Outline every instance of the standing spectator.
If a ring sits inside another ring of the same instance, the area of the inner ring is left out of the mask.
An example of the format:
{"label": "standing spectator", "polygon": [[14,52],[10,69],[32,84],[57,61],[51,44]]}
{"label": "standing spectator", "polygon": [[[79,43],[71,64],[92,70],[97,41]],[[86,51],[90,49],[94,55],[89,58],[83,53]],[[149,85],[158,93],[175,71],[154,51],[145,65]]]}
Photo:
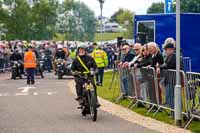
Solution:
{"label": "standing spectator", "polygon": [[114,56],[114,52],[111,47],[112,46],[108,46],[107,54],[108,56],[108,68],[113,68],[114,61],[114,57],[113,59]]}
{"label": "standing spectator", "polygon": [[3,43],[0,43],[0,72],[4,72],[4,56],[5,52],[4,54],[5,51],[4,50]]}
{"label": "standing spectator", "polygon": [[96,75],[96,82],[97,86],[102,86],[103,82],[104,70],[105,67],[107,67],[108,63],[107,55],[105,51],[103,51],[99,46],[97,49],[97,43],[94,43],[93,46],[94,46],[94,50],[91,55],[94,59],[97,65],[98,69],[98,73]]}
{"label": "standing spectator", "polygon": [[[149,70],[147,69],[142,68],[142,67],[146,67],[152,64],[152,57],[150,53],[149,54],[149,49],[147,44],[146,44],[141,48],[141,52],[140,54],[141,56],[137,59],[139,60],[135,61],[134,67],[137,68],[141,68],[139,74],[137,78],[138,79],[138,83],[140,83],[140,95],[138,95],[142,97],[139,97],[146,101],[148,100],[149,97],[150,102],[155,103],[156,100],[154,96],[153,98],[152,92],[153,88],[152,83],[152,78],[150,73],[149,75]],[[151,93],[148,93],[149,92]]]}
{"label": "standing spectator", "polygon": [[134,66],[134,65],[139,58],[141,58],[141,54],[140,53],[142,46],[140,43],[136,43],[133,48],[134,52],[135,52],[135,56],[131,62],[130,61],[128,65],[130,66],[128,67]]}
{"label": "standing spectator", "polygon": [[121,60],[123,61],[119,63],[119,67],[123,68],[122,69],[122,78],[121,76],[122,80],[122,84],[123,82],[122,89],[122,94],[123,92],[122,96],[124,97],[128,96],[128,82],[130,81],[128,81],[130,74],[129,76],[129,72],[127,68],[126,70],[125,68],[129,62],[133,61],[132,60],[135,56],[135,54],[131,51],[128,43],[124,43],[122,48],[124,56],[123,60]]}
{"label": "standing spectator", "polygon": [[156,43],[152,42],[150,42],[149,44],[148,42],[149,53],[151,54],[152,58],[152,62],[151,67],[157,68],[156,67],[156,65],[162,65],[164,62],[163,57],[161,53],[159,48],[157,47]]}
{"label": "standing spectator", "polygon": [[34,84],[35,82],[35,78],[34,80],[36,66],[37,66],[36,60],[36,56],[34,52],[33,51],[32,47],[30,46],[29,45],[28,50],[24,55],[24,66],[27,72],[27,84],[31,84],[29,83]]}
{"label": "standing spectator", "polygon": [[[140,53],[141,51],[142,45],[140,43],[136,43],[133,48],[134,52],[135,52],[135,56],[132,61],[128,63],[128,65],[129,67],[134,66],[135,63],[143,59],[142,58],[142,57]],[[141,88],[140,90],[140,81],[138,80],[136,80],[136,89],[135,87],[137,94],[136,98],[139,99],[141,97],[140,92]],[[136,76],[137,78],[142,75],[141,74],[141,73],[139,69],[135,69]]]}
{"label": "standing spectator", "polygon": [[5,45],[5,66],[3,67],[7,68],[11,67],[10,66],[9,58],[11,54],[11,48],[10,50],[9,46],[7,42]]}
{"label": "standing spectator", "polygon": [[[162,65],[161,66],[157,66],[157,71],[160,72],[160,69],[176,69],[176,59],[175,48],[173,44],[170,43],[165,45],[165,49],[167,57],[165,63]],[[174,109],[174,86],[176,85],[169,81],[171,81],[176,80],[174,79],[170,79],[172,78],[176,78],[174,77],[169,77],[168,74],[165,74],[164,77],[165,94],[165,105],[170,107],[170,108]],[[174,117],[174,113],[172,112],[171,111],[171,116]]]}
{"label": "standing spectator", "polygon": [[[159,48],[158,48],[156,43],[152,42],[150,42],[149,44],[148,42],[149,51],[152,56],[152,61],[151,68],[152,66],[155,70],[156,72],[156,67],[163,64],[164,62],[164,60]],[[158,87],[159,98],[159,102],[160,104],[162,100],[161,89],[162,88]],[[160,74],[161,73],[157,73],[157,77],[159,78],[157,79],[160,79]],[[159,80],[158,81],[158,83],[161,81]]]}

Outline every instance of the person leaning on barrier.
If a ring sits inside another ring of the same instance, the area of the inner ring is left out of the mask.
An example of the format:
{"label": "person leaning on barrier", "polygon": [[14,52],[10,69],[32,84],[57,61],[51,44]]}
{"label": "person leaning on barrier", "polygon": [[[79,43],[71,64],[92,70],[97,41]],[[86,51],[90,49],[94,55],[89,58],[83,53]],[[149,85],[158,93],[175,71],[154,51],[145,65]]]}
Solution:
{"label": "person leaning on barrier", "polygon": [[135,55],[130,49],[130,47],[128,43],[124,43],[122,49],[122,53],[123,51],[124,56],[123,60],[119,63],[119,66],[122,70],[123,68],[122,78],[121,76],[122,84],[123,84],[122,87],[123,95],[122,93],[123,97],[129,96],[128,95],[128,81],[129,83],[128,79],[129,79],[128,75],[129,73],[127,69],[124,68],[128,67],[128,63],[135,57]]}
{"label": "person leaning on barrier", "polygon": [[[163,64],[164,62],[164,60],[159,48],[158,46],[157,48],[157,44],[153,42],[149,42],[151,43],[148,43],[149,51],[152,56],[152,64],[149,66],[152,67],[155,69],[155,72],[157,68],[156,67]],[[159,101],[161,104],[162,97],[161,93],[161,89],[159,85],[158,89]],[[160,73],[157,73],[158,81],[159,82],[160,82],[160,78],[159,80],[160,76]]]}
{"label": "person leaning on barrier", "polygon": [[164,49],[165,49],[167,57],[166,60],[163,65],[157,65],[157,69],[158,73],[160,73],[160,69],[176,69],[176,57],[175,48],[173,44],[169,43],[170,44],[165,45]]}
{"label": "person leaning on barrier", "polygon": [[148,42],[149,53],[151,54],[152,58],[152,62],[151,67],[154,67],[156,70],[156,66],[161,65],[164,63],[164,60],[159,48],[158,48],[156,43],[152,42],[150,42],[149,44]]}
{"label": "person leaning on barrier", "polygon": [[134,66],[134,63],[140,58],[141,58],[140,52],[142,47],[143,46],[139,43],[136,43],[133,48],[134,52],[135,52],[135,56],[132,60],[132,62],[131,60],[128,64],[129,67]]}
{"label": "person leaning on barrier", "polygon": [[[175,83],[172,81],[175,81],[175,77],[174,77],[166,72],[165,74],[164,72],[164,80],[165,96],[165,101],[164,105],[170,107],[172,109],[174,109],[174,89]],[[166,53],[167,57],[165,63],[163,65],[157,66],[157,71],[159,74],[161,70],[166,69],[171,69],[175,70],[176,68],[176,57],[175,48],[174,44],[170,43],[166,44],[164,48],[165,48]],[[171,117],[174,117],[174,112],[171,112]],[[181,68],[182,70],[182,67]]]}
{"label": "person leaning on barrier", "polygon": [[130,66],[133,66],[135,68],[142,68],[140,69],[135,69],[136,71],[136,76],[137,82],[136,80],[137,90],[137,98],[139,98],[143,100],[147,101],[148,97],[150,101],[149,102],[155,103],[155,99],[152,94],[153,93],[154,95],[153,87],[151,81],[152,81],[151,77],[151,73],[149,77],[149,70],[143,68],[143,67],[147,67],[152,64],[152,57],[150,53],[149,52],[148,45],[146,44],[143,46],[142,47],[140,52],[140,56],[135,62],[135,63]]}
{"label": "person leaning on barrier", "polygon": [[149,52],[148,45],[146,44],[143,46],[142,47],[140,53],[141,57],[142,58],[140,58],[135,62],[134,67],[137,68],[146,67],[152,64],[152,57],[150,53]]}

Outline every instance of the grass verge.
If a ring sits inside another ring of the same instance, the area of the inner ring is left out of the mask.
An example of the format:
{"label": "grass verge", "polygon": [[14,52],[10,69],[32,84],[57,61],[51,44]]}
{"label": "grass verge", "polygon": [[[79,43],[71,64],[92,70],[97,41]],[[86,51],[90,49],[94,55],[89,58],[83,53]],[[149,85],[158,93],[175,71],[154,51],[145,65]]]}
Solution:
{"label": "grass verge", "polygon": [[[106,72],[104,76],[104,85],[102,87],[98,87],[97,92],[98,90],[98,95],[103,98],[112,102],[120,105],[127,108],[131,100],[127,99],[117,103],[116,102],[117,97],[120,95],[120,91],[119,86],[120,86],[119,81],[119,76],[117,73],[114,81],[111,89],[109,88],[112,80],[112,72]],[[137,113],[145,116],[150,117],[157,120],[173,125],[174,125],[174,120],[167,115],[166,113],[160,112],[159,112],[154,118],[153,113],[148,114],[150,115],[146,115],[147,111],[147,109],[143,107],[135,107],[132,111],[136,112]],[[200,133],[200,121],[192,121],[192,122],[189,127],[189,130],[196,133]]]}

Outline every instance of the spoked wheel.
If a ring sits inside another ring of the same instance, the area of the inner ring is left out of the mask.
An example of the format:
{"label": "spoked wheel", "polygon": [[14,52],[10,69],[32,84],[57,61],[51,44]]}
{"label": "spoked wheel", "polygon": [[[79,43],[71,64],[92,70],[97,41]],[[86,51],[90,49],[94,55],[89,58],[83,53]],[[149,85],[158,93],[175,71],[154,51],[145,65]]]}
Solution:
{"label": "spoked wheel", "polygon": [[90,92],[90,99],[89,97],[90,101],[89,99],[90,112],[92,119],[94,122],[97,120],[97,104],[96,106],[97,101],[96,97],[95,92],[91,91],[93,92]]}

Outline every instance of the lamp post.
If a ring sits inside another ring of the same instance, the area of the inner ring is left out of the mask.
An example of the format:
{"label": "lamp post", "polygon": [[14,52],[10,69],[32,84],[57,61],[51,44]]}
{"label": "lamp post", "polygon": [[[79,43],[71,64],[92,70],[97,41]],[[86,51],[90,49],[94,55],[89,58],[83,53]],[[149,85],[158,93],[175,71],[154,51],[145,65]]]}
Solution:
{"label": "lamp post", "polygon": [[106,0],[98,0],[100,4],[101,14],[101,44],[103,44],[103,28],[104,30],[103,25],[103,18],[102,20],[103,14],[103,5],[105,1]]}
{"label": "lamp post", "polygon": [[176,0],[176,84],[174,92],[175,94],[175,120],[176,126],[180,127],[181,125],[181,92],[180,75],[180,0]]}

